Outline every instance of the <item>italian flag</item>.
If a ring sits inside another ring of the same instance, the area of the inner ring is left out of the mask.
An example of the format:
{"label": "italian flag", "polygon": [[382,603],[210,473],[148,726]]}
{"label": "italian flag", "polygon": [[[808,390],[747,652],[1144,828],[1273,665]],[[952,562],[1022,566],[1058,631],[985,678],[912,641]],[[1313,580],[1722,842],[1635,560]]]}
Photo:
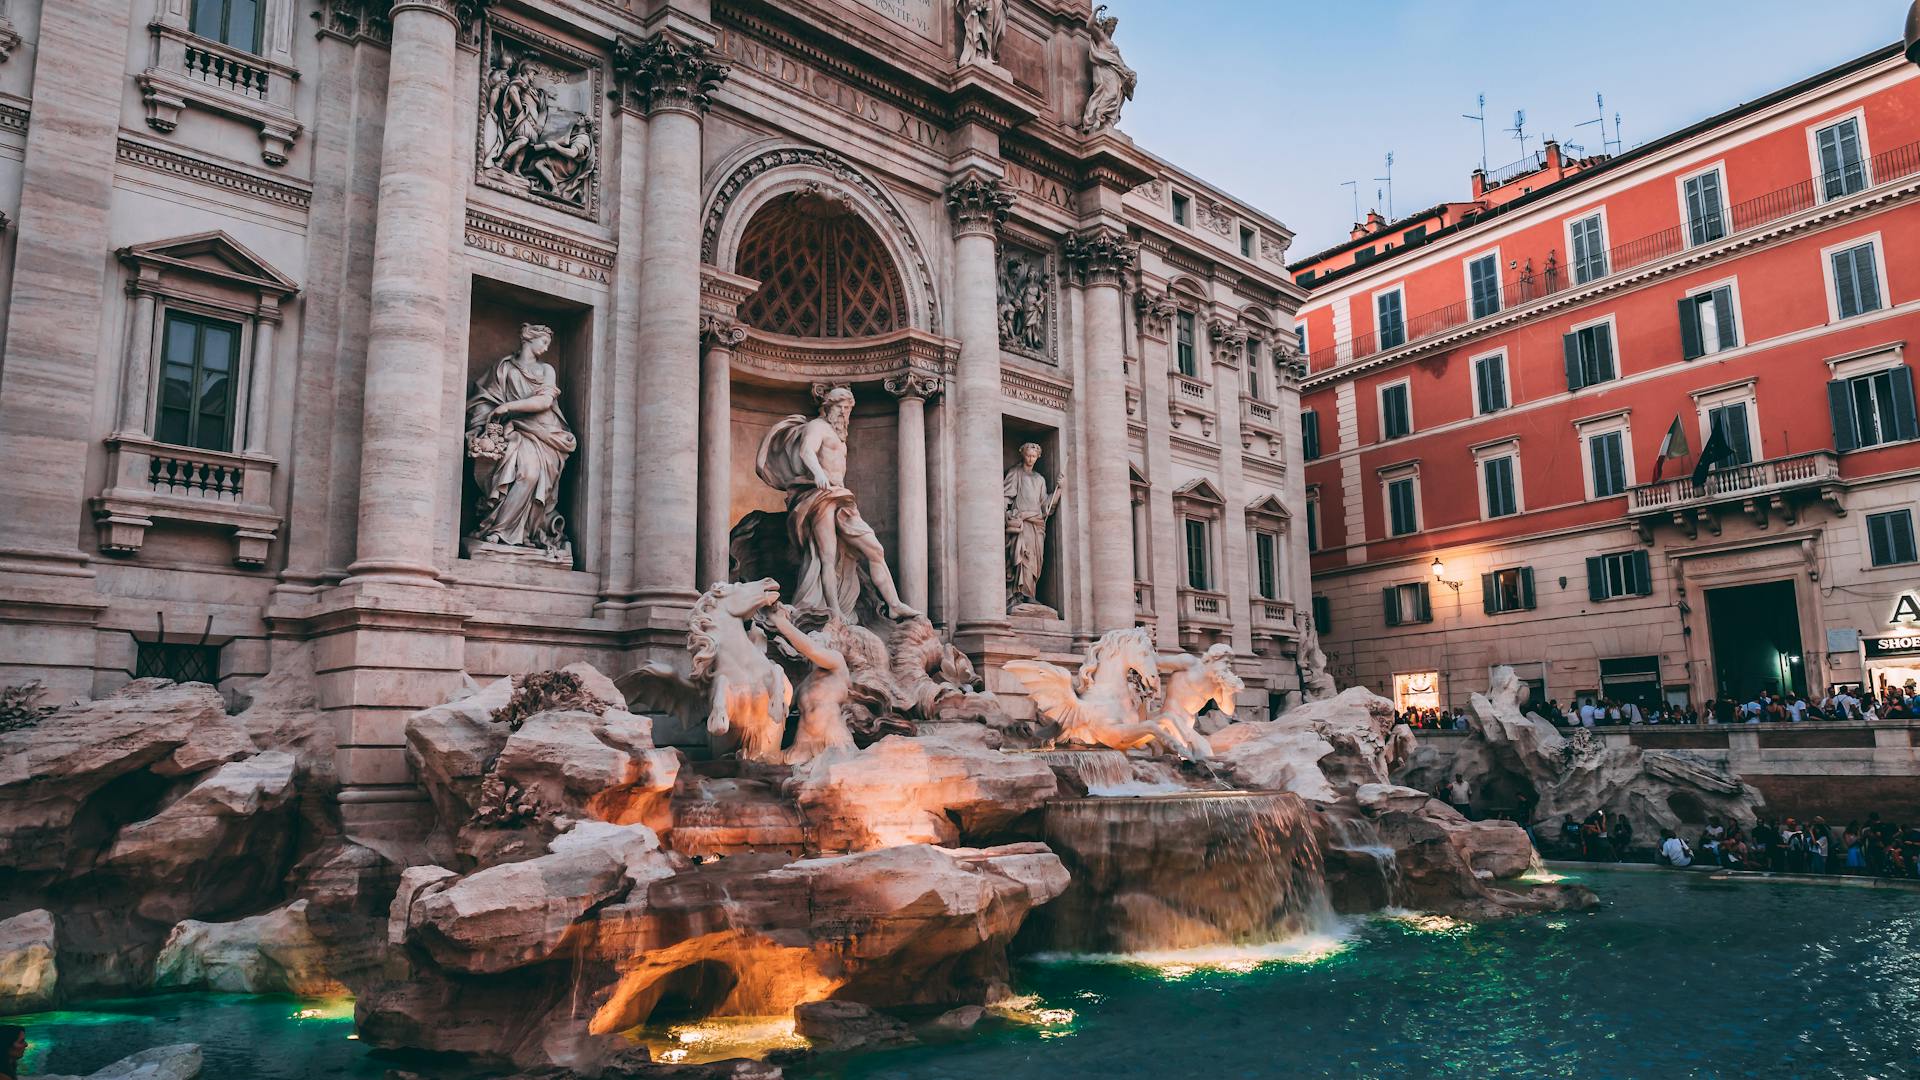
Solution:
{"label": "italian flag", "polygon": [[1667,460],[1683,457],[1689,454],[1690,450],[1680,416],[1676,414],[1659,447],[1653,473],[1653,482],[1658,483]]}

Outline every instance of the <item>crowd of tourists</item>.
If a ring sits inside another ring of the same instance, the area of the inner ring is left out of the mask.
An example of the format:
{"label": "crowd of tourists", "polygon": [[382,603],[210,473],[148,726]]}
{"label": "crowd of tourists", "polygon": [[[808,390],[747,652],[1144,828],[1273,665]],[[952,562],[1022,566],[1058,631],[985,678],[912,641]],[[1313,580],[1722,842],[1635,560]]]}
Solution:
{"label": "crowd of tourists", "polygon": [[1764,689],[1750,695],[1721,697],[1708,700],[1704,705],[1635,702],[1601,698],[1584,700],[1564,709],[1554,700],[1533,707],[1542,717],[1562,726],[1602,727],[1606,726],[1674,724],[1683,725],[1898,719],[1920,718],[1920,687],[1911,685],[1904,687],[1884,687],[1878,693],[1839,686],[1815,698],[1791,692],[1776,693]]}
{"label": "crowd of tourists", "polygon": [[[1677,868],[1705,867],[1798,874],[1845,874],[1920,880],[1920,826],[1886,822],[1875,812],[1863,820],[1851,820],[1838,829],[1819,816],[1804,822],[1793,817],[1762,819],[1749,830],[1712,816],[1698,832],[1686,836],[1664,828],[1654,848],[1656,863]],[[1627,862],[1634,847],[1634,830],[1626,817],[1597,810],[1581,821],[1568,814],[1558,826],[1556,841],[1560,857],[1609,862]]]}

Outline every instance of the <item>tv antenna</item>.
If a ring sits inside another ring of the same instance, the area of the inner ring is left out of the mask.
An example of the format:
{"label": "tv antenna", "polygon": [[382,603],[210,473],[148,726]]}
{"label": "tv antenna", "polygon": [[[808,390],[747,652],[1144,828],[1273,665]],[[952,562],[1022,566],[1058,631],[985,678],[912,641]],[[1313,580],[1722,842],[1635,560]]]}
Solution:
{"label": "tv antenna", "polygon": [[1357,184],[1357,180],[1343,181],[1341,185],[1352,189],[1353,209],[1353,223],[1357,225],[1360,221]]}
{"label": "tv antenna", "polygon": [[1394,154],[1390,151],[1385,154],[1385,176],[1373,179],[1385,182],[1385,194],[1388,220],[1394,220],[1391,183],[1392,179],[1392,168],[1394,161]]}
{"label": "tv antenna", "polygon": [[1484,93],[1480,93],[1477,97],[1478,115],[1470,114],[1461,114],[1463,118],[1476,121],[1479,126],[1482,149],[1480,161],[1480,169],[1483,174],[1488,170],[1485,112],[1486,97]]}
{"label": "tv antenna", "polygon": [[1615,132],[1614,137],[1608,138],[1606,131],[1606,119],[1603,94],[1595,93],[1597,114],[1594,119],[1581,122],[1575,127],[1597,125],[1603,153],[1610,154],[1618,152],[1621,145],[1618,135],[1619,115],[1617,111],[1614,118]]}
{"label": "tv antenna", "polygon": [[1527,141],[1529,137],[1525,132],[1524,126],[1526,121],[1525,109],[1516,109],[1513,126],[1503,130],[1511,133],[1520,143],[1523,161],[1526,157],[1527,153]]}

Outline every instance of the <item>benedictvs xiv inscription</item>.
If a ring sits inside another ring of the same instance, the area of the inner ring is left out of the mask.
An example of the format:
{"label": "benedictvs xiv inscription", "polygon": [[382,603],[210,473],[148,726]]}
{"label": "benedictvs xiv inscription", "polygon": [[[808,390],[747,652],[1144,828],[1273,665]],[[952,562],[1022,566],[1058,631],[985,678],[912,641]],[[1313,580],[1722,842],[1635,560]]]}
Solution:
{"label": "benedictvs xiv inscription", "polygon": [[733,30],[723,28],[718,35],[718,48],[723,55],[791,89],[809,101],[820,103],[924,147],[945,152],[946,133],[926,120],[854,87],[797,59]]}

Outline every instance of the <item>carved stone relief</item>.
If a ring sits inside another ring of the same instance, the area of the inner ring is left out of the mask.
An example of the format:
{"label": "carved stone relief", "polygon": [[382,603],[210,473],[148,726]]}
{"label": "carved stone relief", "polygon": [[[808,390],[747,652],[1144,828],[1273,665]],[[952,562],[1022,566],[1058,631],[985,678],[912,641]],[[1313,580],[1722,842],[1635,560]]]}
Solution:
{"label": "carved stone relief", "polygon": [[601,66],[590,55],[524,28],[495,22],[487,24],[476,143],[476,170],[481,184],[597,220],[602,133],[600,109],[602,80]]}
{"label": "carved stone relief", "polygon": [[997,306],[1000,346],[1005,349],[1022,355],[1053,362],[1052,336],[1055,282],[1049,258],[1041,253],[1007,245],[1000,253],[997,287]]}

